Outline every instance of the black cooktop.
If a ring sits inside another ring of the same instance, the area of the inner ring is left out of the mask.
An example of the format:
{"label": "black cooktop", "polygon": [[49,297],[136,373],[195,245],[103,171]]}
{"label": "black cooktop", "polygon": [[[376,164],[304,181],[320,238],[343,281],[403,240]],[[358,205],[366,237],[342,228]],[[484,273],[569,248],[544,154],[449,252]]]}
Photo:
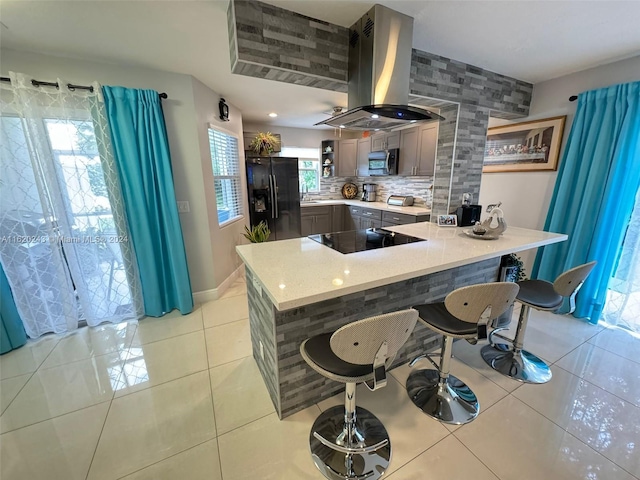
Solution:
{"label": "black cooktop", "polygon": [[427,240],[378,228],[369,228],[360,230],[311,235],[308,238],[331,248],[345,254],[417,242],[422,242]]}

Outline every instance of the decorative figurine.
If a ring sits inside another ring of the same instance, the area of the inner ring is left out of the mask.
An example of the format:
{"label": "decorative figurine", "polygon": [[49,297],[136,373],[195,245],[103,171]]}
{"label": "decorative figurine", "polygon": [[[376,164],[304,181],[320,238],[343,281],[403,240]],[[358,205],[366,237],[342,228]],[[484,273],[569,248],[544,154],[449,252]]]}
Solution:
{"label": "decorative figurine", "polygon": [[508,228],[505,220],[503,211],[497,206],[496,206],[490,210],[490,215],[480,224],[476,223],[474,227],[473,232],[478,235],[483,235],[485,234],[496,237],[502,234]]}

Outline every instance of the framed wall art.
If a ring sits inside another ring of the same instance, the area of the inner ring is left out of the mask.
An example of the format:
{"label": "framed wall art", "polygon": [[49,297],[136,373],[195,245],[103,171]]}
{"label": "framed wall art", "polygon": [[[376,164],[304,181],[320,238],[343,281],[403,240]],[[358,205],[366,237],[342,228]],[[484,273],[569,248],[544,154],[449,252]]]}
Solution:
{"label": "framed wall art", "polygon": [[488,130],[484,154],[483,173],[504,172],[557,170],[560,145],[562,138],[566,116],[550,118],[490,128]]}

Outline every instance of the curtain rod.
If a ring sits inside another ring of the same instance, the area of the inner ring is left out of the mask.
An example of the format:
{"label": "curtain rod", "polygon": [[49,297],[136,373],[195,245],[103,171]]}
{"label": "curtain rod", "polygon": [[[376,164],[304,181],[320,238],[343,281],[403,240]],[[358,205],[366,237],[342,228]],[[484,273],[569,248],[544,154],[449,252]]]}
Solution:
{"label": "curtain rod", "polygon": [[[31,80],[32,85],[37,87],[42,86],[50,86],[54,87],[59,88],[59,84],[56,82],[48,82],[35,80]],[[72,91],[77,89],[82,90],[87,90],[93,92],[95,87],[91,86],[84,86],[71,84],[67,84],[67,87]],[[8,77],[0,77],[0,81],[7,82],[11,83],[11,79]],[[161,92],[163,93],[159,93],[159,97],[162,99],[167,99],[168,97],[167,93]]]}

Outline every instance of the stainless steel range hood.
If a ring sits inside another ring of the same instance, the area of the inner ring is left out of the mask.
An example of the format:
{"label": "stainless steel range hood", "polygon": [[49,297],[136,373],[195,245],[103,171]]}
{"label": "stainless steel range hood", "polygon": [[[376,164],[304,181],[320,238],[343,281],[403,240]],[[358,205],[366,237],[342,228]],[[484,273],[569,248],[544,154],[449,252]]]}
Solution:
{"label": "stainless steel range hood", "polygon": [[413,31],[413,18],[380,5],[375,5],[350,28],[348,76],[348,111],[317,124],[343,128],[366,130],[378,129],[387,130],[417,122],[438,121],[444,119],[436,114],[422,108],[407,106],[408,101]]}

